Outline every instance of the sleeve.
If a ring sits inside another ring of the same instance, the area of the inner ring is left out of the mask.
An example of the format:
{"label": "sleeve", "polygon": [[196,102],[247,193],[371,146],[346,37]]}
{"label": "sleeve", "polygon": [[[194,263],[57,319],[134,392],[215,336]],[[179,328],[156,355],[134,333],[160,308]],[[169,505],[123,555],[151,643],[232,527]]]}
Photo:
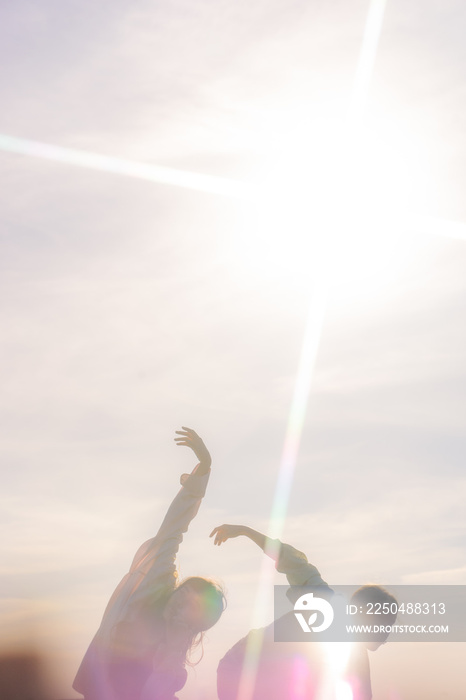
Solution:
{"label": "sleeve", "polygon": [[308,562],[306,555],[290,545],[282,543],[276,539],[276,546],[277,552],[275,569],[279,572],[285,574],[290,585],[295,586],[324,586],[328,587],[328,585],[322,578],[317,568]]}
{"label": "sleeve", "polygon": [[184,473],[180,479],[182,487],[172,502],[156,535],[142,544],[135,555],[129,571],[115,590],[104,613],[104,620],[110,617],[113,625],[121,620],[127,605],[146,597],[149,591],[156,593],[159,583],[164,589],[175,586],[177,576],[175,562],[177,552],[190,523],[197,513],[206,490],[210,473],[199,475],[196,467],[190,475]]}

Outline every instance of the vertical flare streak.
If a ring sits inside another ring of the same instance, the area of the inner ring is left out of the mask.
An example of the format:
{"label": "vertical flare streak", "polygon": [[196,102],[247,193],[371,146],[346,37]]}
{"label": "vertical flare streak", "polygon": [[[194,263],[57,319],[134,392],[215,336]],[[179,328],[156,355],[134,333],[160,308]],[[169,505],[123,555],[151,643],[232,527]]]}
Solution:
{"label": "vertical flare streak", "polygon": [[[316,281],[311,298],[295,385],[290,411],[271,513],[269,530],[271,537],[280,537],[282,532],[287,509],[308,401],[313,373],[325,314],[327,292],[331,270],[325,268],[321,277]],[[355,78],[348,116],[349,132],[356,131],[366,104],[369,86],[373,71],[383,22],[386,0],[371,0],[369,6]],[[237,700],[253,700],[255,684],[262,644],[261,635],[248,638]],[[261,572],[253,614],[253,627],[264,626],[264,617],[271,599],[271,587],[273,572],[265,560]],[[353,134],[347,133],[350,142]]]}

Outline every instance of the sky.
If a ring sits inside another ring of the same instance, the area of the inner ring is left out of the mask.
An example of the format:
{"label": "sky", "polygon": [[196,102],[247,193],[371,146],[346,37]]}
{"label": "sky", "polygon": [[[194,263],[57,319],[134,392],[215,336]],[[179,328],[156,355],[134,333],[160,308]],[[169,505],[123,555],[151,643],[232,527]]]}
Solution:
{"label": "sky", "polygon": [[[57,697],[74,698],[71,681],[115,585],[127,570],[137,546],[155,532],[177,488],[179,475],[195,466],[191,455],[173,444],[174,431],[184,424],[197,429],[212,453],[213,467],[208,493],[179,553],[180,575],[213,575],[225,583],[229,604],[221,622],[209,632],[203,661],[190,675],[180,700],[215,700],[215,670],[220,658],[252,626],[263,556],[248,540],[235,540],[215,549],[207,536],[214,526],[231,521],[269,532],[276,486],[291,434],[296,455],[280,532],[283,540],[304,551],[330,584],[466,584],[464,509],[466,490],[465,455],[466,255],[466,139],[463,122],[466,108],[466,8],[460,0],[262,2],[105,0],[101,2],[1,2],[0,202],[2,538],[0,597],[2,650],[27,645],[45,654]],[[465,693],[464,644],[388,644],[371,657],[374,700],[460,700]],[[149,166],[210,176],[224,194],[166,182]],[[371,62],[363,64],[361,51],[370,6],[382,19]],[[301,412],[292,413],[295,386],[302,388]],[[80,168],[72,163],[77,151],[91,154]],[[50,148],[37,149],[36,143],[63,148],[61,162]],[[306,354],[305,334],[310,332],[312,351]],[[110,158],[105,166],[92,155]]]}

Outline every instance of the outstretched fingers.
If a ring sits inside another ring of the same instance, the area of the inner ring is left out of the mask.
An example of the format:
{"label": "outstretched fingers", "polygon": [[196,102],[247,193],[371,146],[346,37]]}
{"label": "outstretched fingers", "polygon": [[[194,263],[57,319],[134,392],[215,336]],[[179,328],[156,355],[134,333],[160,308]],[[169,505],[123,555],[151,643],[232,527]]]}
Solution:
{"label": "outstretched fingers", "polygon": [[175,442],[179,445],[183,445],[192,447],[193,443],[197,440],[198,442],[200,439],[199,435],[193,430],[187,427],[183,426],[182,425],[182,429],[174,432],[181,437],[175,437]]}
{"label": "outstretched fingers", "polygon": [[182,425],[182,429],[175,431],[177,437],[173,438],[178,446],[186,446],[190,448],[198,458],[200,463],[206,474],[210,468],[212,460],[209,452],[200,436],[192,429]]}
{"label": "outstretched fingers", "polygon": [[215,534],[215,538],[213,544],[219,546],[222,542],[226,541],[226,539],[222,533],[222,527],[220,526],[215,528],[214,528],[212,532],[210,533],[209,537],[213,537]]}
{"label": "outstretched fingers", "polygon": [[223,524],[223,525],[217,527],[211,532],[210,537],[215,536],[214,541],[214,545],[219,545],[233,537],[237,537],[240,533],[240,528],[239,526]]}

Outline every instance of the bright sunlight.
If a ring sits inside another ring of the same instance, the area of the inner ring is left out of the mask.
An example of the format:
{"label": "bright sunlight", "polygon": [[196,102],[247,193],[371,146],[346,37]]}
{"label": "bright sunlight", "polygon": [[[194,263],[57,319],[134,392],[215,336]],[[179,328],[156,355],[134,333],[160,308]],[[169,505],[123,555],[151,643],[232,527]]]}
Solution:
{"label": "bright sunlight", "polygon": [[[283,145],[279,153],[275,148],[273,157],[256,177],[258,199],[246,213],[245,219],[234,245],[234,264],[239,264],[258,277],[281,276],[289,283],[318,271],[330,277],[330,284],[373,278],[373,283],[377,284],[384,272],[403,263],[407,224],[412,218],[411,211],[422,198],[426,187],[425,176],[417,163],[407,162],[405,154],[406,135],[391,133],[391,142],[383,141],[366,126],[348,128],[341,122],[328,123],[321,122],[296,130],[290,113],[288,134],[275,133],[273,141]],[[273,129],[269,123],[268,134],[272,142]]]}

